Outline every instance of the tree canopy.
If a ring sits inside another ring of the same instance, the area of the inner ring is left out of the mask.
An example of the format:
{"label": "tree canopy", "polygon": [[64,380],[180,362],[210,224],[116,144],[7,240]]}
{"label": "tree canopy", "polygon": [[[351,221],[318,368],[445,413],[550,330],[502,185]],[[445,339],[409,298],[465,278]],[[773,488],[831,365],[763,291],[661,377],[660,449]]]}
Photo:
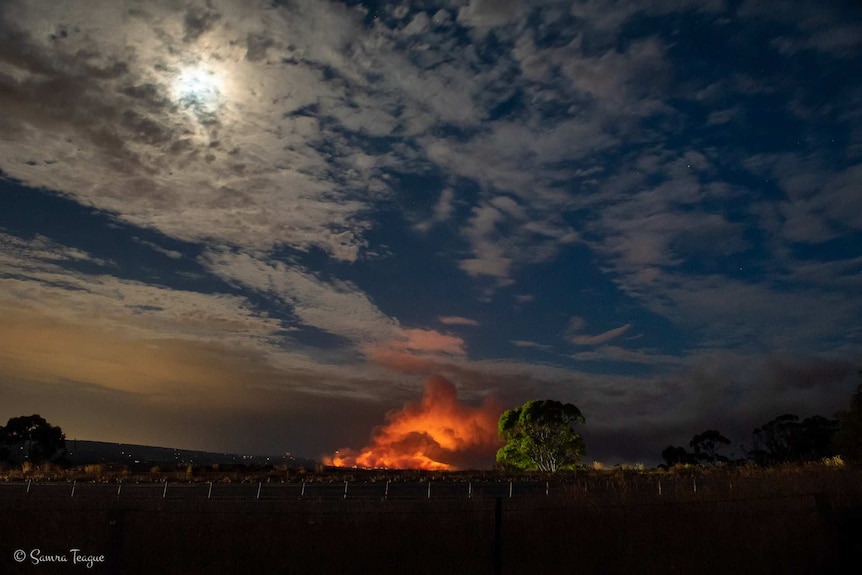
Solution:
{"label": "tree canopy", "polygon": [[697,463],[697,460],[693,453],[689,453],[684,447],[668,445],[661,453],[662,458],[664,459],[668,467],[672,467],[676,465],[692,465]]}
{"label": "tree canopy", "polygon": [[668,446],[662,452],[662,456],[668,466],[673,466],[679,464],[687,465],[700,464],[714,464],[728,462],[728,458],[717,452],[724,446],[728,445],[732,442],[717,430],[707,430],[694,436],[688,444],[695,451],[691,453],[684,448],[676,446]]}
{"label": "tree canopy", "polygon": [[791,462],[814,461],[833,455],[831,447],[832,440],[838,428],[838,422],[821,416],[814,416],[801,420],[796,414],[783,414],[764,424],[754,430],[755,446],[749,453],[749,457],[759,464],[766,465]]}
{"label": "tree canopy", "polygon": [[585,446],[582,436],[575,431],[575,426],[585,422],[583,415],[575,405],[552,400],[531,400],[517,408],[505,411],[501,416],[498,423],[499,436],[506,443],[497,453],[497,461],[500,465],[523,470],[554,471],[573,467],[584,456]]}
{"label": "tree canopy", "polygon": [[716,430],[707,430],[694,436],[689,444],[694,450],[695,458],[701,461],[708,462],[713,465],[720,462],[727,462],[728,458],[717,453],[722,445],[730,445],[731,441],[726,437]]}
{"label": "tree canopy", "polygon": [[[749,460],[759,465],[772,465],[795,462],[818,461],[841,451],[839,443],[847,453],[853,453],[853,432],[849,431],[856,421],[856,438],[862,438],[862,384],[855,400],[856,420],[851,414],[854,409],[840,417],[844,429],[848,430],[845,435],[836,436],[840,421],[817,415],[802,419],[794,414],[783,414],[758,427],[753,430],[753,443],[747,454]],[[693,453],[682,447],[668,446],[662,452],[662,457],[668,466],[680,464],[718,464],[728,462],[728,458],[719,453],[719,449],[731,444],[730,440],[716,430],[708,430],[694,436],[689,443]],[[862,444],[862,439],[857,439],[857,445]]]}
{"label": "tree canopy", "polygon": [[60,427],[51,425],[43,418],[36,414],[10,418],[5,426],[0,426],[0,461],[6,460],[21,464],[25,461],[30,461],[35,463],[52,460],[62,455],[65,451],[65,437]]}
{"label": "tree canopy", "polygon": [[[862,463],[862,383],[860,383],[851,400],[850,410],[838,414],[838,430],[834,437],[833,447],[847,462]],[[862,372],[860,372],[860,380],[862,380]]]}

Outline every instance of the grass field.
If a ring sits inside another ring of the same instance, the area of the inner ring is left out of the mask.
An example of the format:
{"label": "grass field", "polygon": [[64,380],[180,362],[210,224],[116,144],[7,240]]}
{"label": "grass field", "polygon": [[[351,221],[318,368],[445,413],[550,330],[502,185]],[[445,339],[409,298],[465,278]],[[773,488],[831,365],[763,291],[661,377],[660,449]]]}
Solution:
{"label": "grass field", "polygon": [[[305,498],[256,499],[250,496],[212,500],[200,496],[169,499],[107,496],[73,497],[32,497],[19,487],[0,489],[0,573],[222,574],[231,573],[320,574],[411,573],[445,574],[696,573],[850,573],[862,561],[862,472],[813,466],[802,468],[726,470],[681,470],[671,473],[639,472],[588,472],[551,480],[554,491],[522,497],[468,497],[389,499],[375,497],[339,499]],[[71,548],[85,555],[104,555],[104,561],[87,564],[33,563],[32,549],[72,559]],[[487,473],[438,475],[388,474],[389,480],[459,482],[489,478]],[[380,481],[383,476],[355,472],[305,477],[305,481]],[[16,550],[27,552],[24,562],[14,560]],[[500,477],[500,481],[538,480]]]}

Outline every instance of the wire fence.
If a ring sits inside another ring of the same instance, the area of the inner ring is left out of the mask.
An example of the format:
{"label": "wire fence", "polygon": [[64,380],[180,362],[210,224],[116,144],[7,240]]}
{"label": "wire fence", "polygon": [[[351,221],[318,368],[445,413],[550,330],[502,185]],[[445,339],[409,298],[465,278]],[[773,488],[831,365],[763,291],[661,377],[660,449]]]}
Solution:
{"label": "wire fence", "polygon": [[189,500],[407,500],[514,499],[559,498],[608,502],[642,502],[751,499],[827,492],[840,494],[860,491],[860,477],[859,473],[828,473],[824,474],[692,475],[618,475],[539,479],[479,480],[363,480],[222,482],[218,481],[107,482],[85,481],[56,482],[52,481],[12,481],[0,483],[0,498],[23,497],[38,499],[77,498],[93,499],[97,498]]}
{"label": "wire fence", "polygon": [[0,497],[24,495],[31,498],[99,498],[110,497],[136,499],[231,499],[284,500],[299,499],[322,500],[353,499],[392,499],[397,500],[487,498],[518,498],[542,496],[550,493],[551,481],[521,482],[446,482],[394,481],[370,482],[362,481],[278,483],[268,482],[246,483],[198,482],[124,483],[69,482],[65,483],[27,481],[0,483]]}
{"label": "wire fence", "polygon": [[[109,573],[147,574],[248,572],[295,573],[411,572],[416,574],[530,572],[571,573],[574,568],[591,573],[784,573],[837,572],[842,550],[856,544],[843,536],[844,523],[858,517],[859,473],[823,476],[815,483],[804,477],[677,476],[669,474],[625,477],[616,475],[522,480],[340,480],[209,482],[0,481],[0,539],[9,550],[46,546],[46,533],[56,549],[84,549],[107,556]],[[23,573],[8,552],[0,558],[0,573]],[[846,491],[856,493],[848,507],[832,496]]]}

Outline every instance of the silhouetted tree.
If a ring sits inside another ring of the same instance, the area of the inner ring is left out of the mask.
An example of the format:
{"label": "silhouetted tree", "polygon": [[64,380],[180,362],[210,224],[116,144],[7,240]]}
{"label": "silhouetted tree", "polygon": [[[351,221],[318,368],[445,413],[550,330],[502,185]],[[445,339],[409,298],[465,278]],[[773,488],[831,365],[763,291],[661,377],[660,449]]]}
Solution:
{"label": "silhouetted tree", "polygon": [[833,438],[838,428],[838,422],[819,416],[813,416],[800,421],[798,416],[793,414],[783,414],[754,430],[755,446],[749,453],[749,457],[757,463],[763,465],[791,462],[814,461],[832,455],[830,447]]}
{"label": "silhouetted tree", "polygon": [[816,461],[834,455],[833,440],[839,428],[839,423],[837,419],[829,419],[818,415],[805,418],[801,423],[794,438],[793,446],[796,458],[800,461]]}
{"label": "silhouetted tree", "polygon": [[728,445],[732,442],[716,430],[708,430],[694,436],[689,444],[694,450],[694,456],[698,461],[707,462],[713,465],[719,462],[726,462],[729,460],[725,456],[718,454],[717,451],[723,445]]}
{"label": "silhouetted tree", "polygon": [[693,464],[697,463],[697,459],[694,454],[688,452],[684,447],[674,446],[667,446],[661,453],[662,458],[665,460],[668,467],[672,467],[678,464]]}
{"label": "silhouetted tree", "polygon": [[0,427],[0,443],[6,448],[0,456],[6,454],[6,459],[18,463],[25,461],[37,462],[50,461],[63,455],[65,451],[65,437],[60,427],[51,425],[43,418],[36,414],[32,415],[10,418],[5,427]]}
{"label": "silhouetted tree", "polygon": [[754,447],[748,454],[751,459],[760,465],[769,465],[789,460],[788,438],[791,432],[791,426],[798,421],[798,416],[791,414],[783,414],[753,430]]}
{"label": "silhouetted tree", "polygon": [[532,400],[517,408],[505,411],[501,416],[498,423],[498,432],[505,445],[497,453],[497,461],[500,465],[525,470],[554,471],[572,467],[584,456],[585,448],[582,436],[575,432],[575,425],[584,423],[585,419],[578,408],[572,404],[566,404],[552,400]]}
{"label": "silhouetted tree", "polygon": [[862,371],[859,371],[860,383],[852,397],[849,411],[838,414],[838,430],[834,437],[833,446],[835,451],[845,460],[852,463],[862,464]]}

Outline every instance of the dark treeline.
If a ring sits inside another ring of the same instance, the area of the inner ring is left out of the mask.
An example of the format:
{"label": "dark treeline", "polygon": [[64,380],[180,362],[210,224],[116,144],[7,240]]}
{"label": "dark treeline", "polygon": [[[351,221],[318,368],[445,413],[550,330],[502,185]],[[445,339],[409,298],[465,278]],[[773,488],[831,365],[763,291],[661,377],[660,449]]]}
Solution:
{"label": "dark treeline", "polygon": [[[753,429],[751,443],[743,446],[746,459],[736,461],[749,462],[764,466],[816,461],[838,456],[849,462],[862,463],[862,383],[860,383],[847,411],[839,413],[832,419],[817,415],[802,419],[796,414],[783,414]],[[694,464],[713,465],[730,462],[729,458],[723,453],[732,442],[717,430],[711,429],[695,435],[689,442],[690,451],[684,447],[670,445],[664,449],[661,454],[667,466]]]}
{"label": "dark treeline", "polygon": [[51,425],[43,418],[36,414],[10,418],[5,426],[0,426],[0,463],[7,462],[18,464],[26,462],[56,462],[61,463],[65,462],[65,436],[60,427]]}
{"label": "dark treeline", "polygon": [[[814,416],[803,419],[794,414],[783,414],[754,429],[752,442],[745,452],[748,461],[765,466],[796,462],[818,461],[839,454],[834,447],[834,439],[839,427],[838,419],[830,419],[820,416]],[[707,464],[712,465],[731,462],[724,452],[732,442],[719,431],[710,429],[696,435],[689,442],[690,451],[681,446],[668,446],[662,452],[662,457],[668,466],[680,464]]]}

